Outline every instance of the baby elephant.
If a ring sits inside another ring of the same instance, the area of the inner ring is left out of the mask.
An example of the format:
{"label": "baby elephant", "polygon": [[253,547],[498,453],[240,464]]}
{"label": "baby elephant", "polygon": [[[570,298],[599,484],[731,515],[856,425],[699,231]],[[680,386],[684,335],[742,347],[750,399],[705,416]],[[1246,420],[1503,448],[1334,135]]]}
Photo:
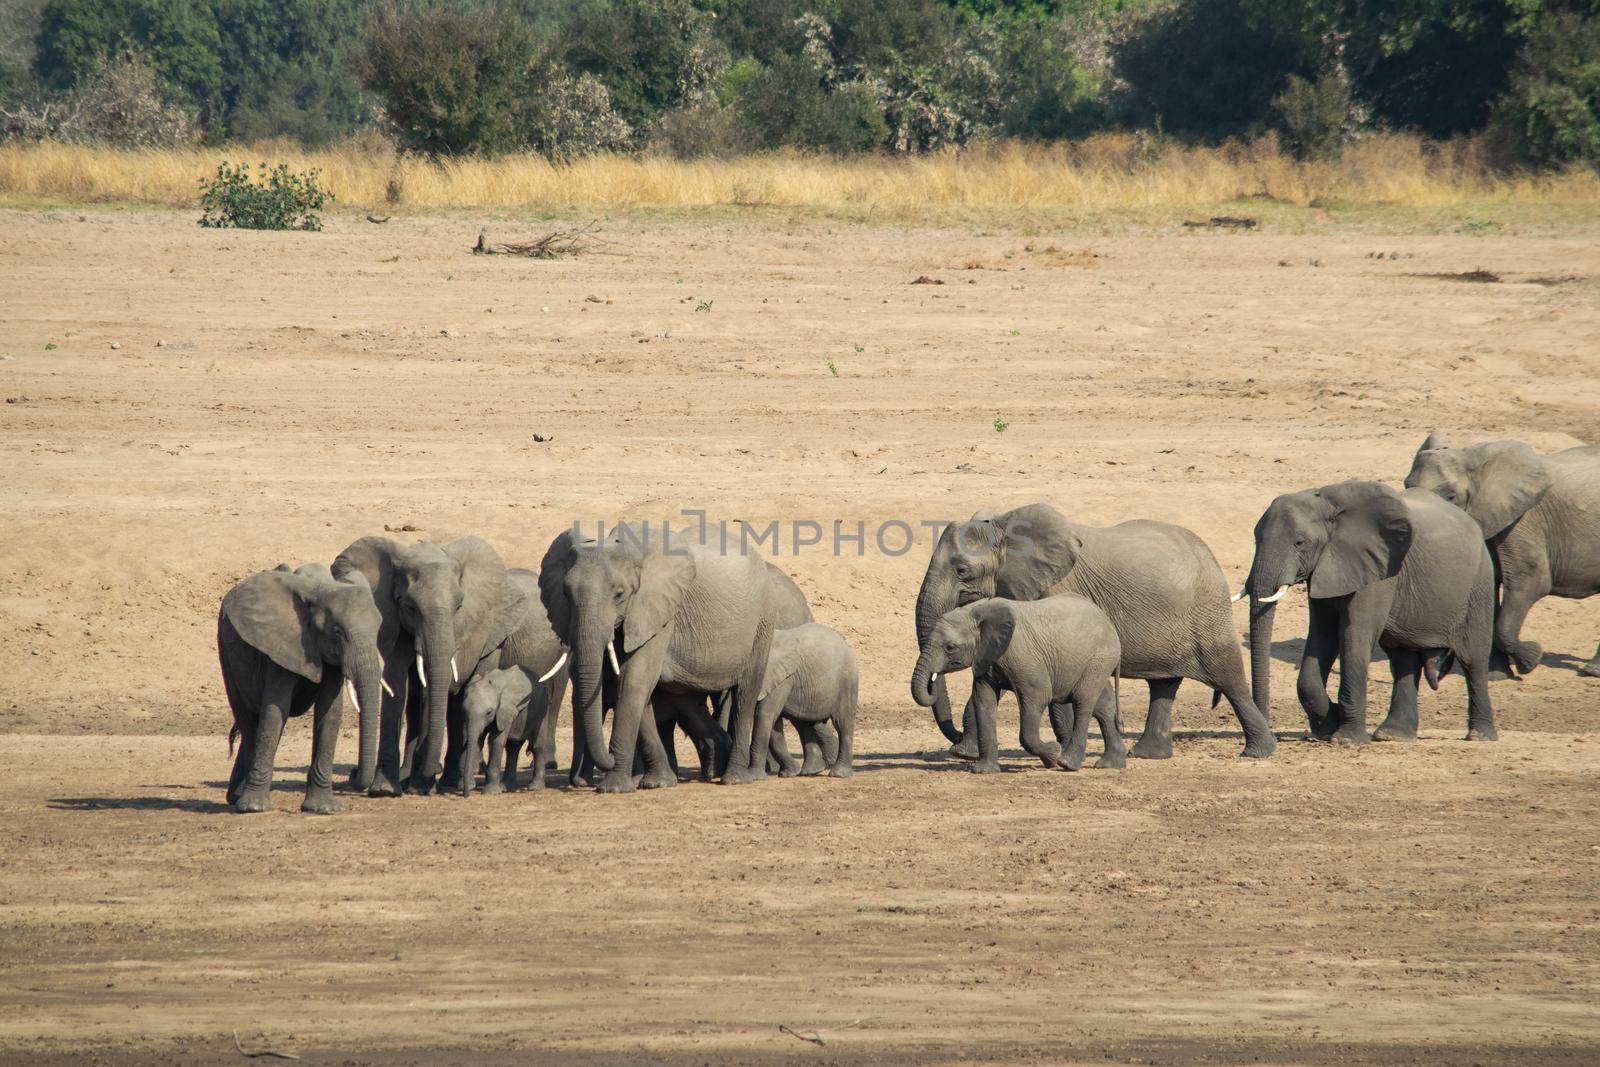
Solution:
{"label": "baby elephant", "polygon": [[[218,618],[217,645],[224,684],[233,715],[230,748],[236,736],[240,741],[226,796],[237,812],[269,811],[275,755],[286,719],[314,709],[313,750],[302,811],[333,813],[341,808],[332,794],[330,775],[342,712],[341,689],[360,710],[379,708],[383,668],[377,643],[381,619],[366,578],[356,573],[351,581],[335,581],[326,566],[312,564],[291,572],[286,566],[250,575],[223,598]],[[361,743],[364,754],[375,756],[378,741],[376,716],[363,716]]]}
{"label": "baby elephant", "polygon": [[[799,774],[820,774],[825,759],[830,777],[849,777],[853,772],[853,732],[857,711],[859,676],[857,660],[851,648],[837,632],[821,624],[809,623],[773,633],[764,684],[756,708],[754,737],[767,738],[780,714],[795,723],[805,747],[806,759]],[[830,721],[838,734],[836,751],[827,754],[817,726]],[[751,770],[757,778],[766,776],[765,762],[757,760]]]}
{"label": "baby elephant", "polygon": [[546,766],[554,751],[554,716],[548,714],[549,691],[533,674],[518,667],[490,671],[473,679],[464,690],[465,740],[461,753],[460,774],[462,796],[470,796],[485,734],[489,744],[484,793],[494,795],[516,787],[515,755],[508,774],[504,774],[508,740],[516,747],[526,740],[530,744],[534,773],[530,788],[543,789]]}
{"label": "baby elephant", "polygon": [[[1002,598],[983,599],[945,613],[933,628],[916,664],[911,683],[914,700],[923,707],[933,706],[938,674],[972,666],[974,674],[972,708],[978,727],[979,757],[972,770],[988,774],[999,770],[995,715],[999,693],[1014,691],[1020,708],[1022,748],[1049,765],[1075,771],[1083,765],[1090,714],[1100,723],[1106,750],[1096,766],[1119,768],[1126,764],[1113,680],[1121,658],[1120,641],[1106,613],[1087,599],[1068,593],[1033,601],[1014,601]],[[1041,716],[1047,706],[1059,744],[1045,744],[1039,737]]]}

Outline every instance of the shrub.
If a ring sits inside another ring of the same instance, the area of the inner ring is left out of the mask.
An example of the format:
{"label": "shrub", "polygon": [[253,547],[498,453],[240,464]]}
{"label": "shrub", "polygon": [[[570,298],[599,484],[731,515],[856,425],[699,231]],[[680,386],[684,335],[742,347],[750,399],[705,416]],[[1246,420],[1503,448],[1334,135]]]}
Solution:
{"label": "shrub", "polygon": [[265,162],[258,164],[259,177],[253,181],[248,164],[225,164],[219,165],[215,179],[201,179],[201,206],[205,210],[199,222],[202,227],[321,231],[322,223],[319,212],[335,197],[320,186],[320,172],[314,170],[301,174],[292,172],[286,163],[269,170]]}
{"label": "shrub", "polygon": [[600,152],[624,149],[630,145],[633,135],[632,127],[613,108],[610,95],[604,84],[590,74],[573,75],[563,70],[555,69],[547,75],[543,85],[528,103],[529,112],[524,133],[528,144],[551,158],[567,158]]}
{"label": "shrub", "polygon": [[788,146],[818,149],[842,154],[874,150],[883,144],[889,130],[873,87],[849,81],[830,89],[813,63],[802,55],[777,58],[772,65],[749,74],[740,82],[736,104],[751,141],[761,148]]}
{"label": "shrub", "polygon": [[524,20],[500,6],[465,7],[429,0],[409,5],[386,0],[373,12],[358,65],[363,85],[382,99],[388,120],[405,146],[434,155],[469,153],[495,154],[523,147],[527,138],[528,108],[537,91],[535,75],[540,69],[539,48]]}
{"label": "shrub", "polygon": [[1327,159],[1337,155],[1342,144],[1351,107],[1351,95],[1348,85],[1330,73],[1312,82],[1293,74],[1288,76],[1285,88],[1272,102],[1288,146],[1300,159]]}
{"label": "shrub", "polygon": [[1600,166],[1600,17],[1584,18],[1571,12],[1548,16],[1530,35],[1514,67],[1510,90],[1497,106],[1494,124],[1523,160],[1542,165],[1582,162]]}
{"label": "shrub", "polygon": [[670,108],[696,103],[710,93],[720,70],[728,64],[726,48],[712,35],[709,17],[688,0],[590,0],[578,7],[558,34],[556,53],[574,71],[591,74],[606,86],[616,111],[635,128],[643,128]]}
{"label": "shrub", "polygon": [[101,144],[125,148],[168,148],[192,144],[198,135],[194,112],[170,102],[158,83],[154,69],[142,58],[124,51],[82,79],[76,87],[61,94],[33,94],[16,100],[0,111],[5,136],[39,140],[48,138],[68,143]]}

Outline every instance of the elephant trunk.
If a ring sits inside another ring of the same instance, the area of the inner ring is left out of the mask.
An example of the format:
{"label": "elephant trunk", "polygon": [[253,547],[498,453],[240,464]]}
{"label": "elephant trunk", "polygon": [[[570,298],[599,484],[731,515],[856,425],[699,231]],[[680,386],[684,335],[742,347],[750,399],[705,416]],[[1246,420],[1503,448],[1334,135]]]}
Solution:
{"label": "elephant trunk", "polygon": [[441,608],[428,611],[424,616],[422,660],[426,667],[427,731],[418,776],[430,780],[438,774],[447,725],[447,712],[454,672],[453,664],[456,637],[451,613]]}
{"label": "elephant trunk", "polygon": [[[956,606],[955,584],[936,559],[930,566],[919,591],[915,613],[918,648],[924,648],[940,616]],[[925,703],[914,689],[913,696],[921,706],[931,706],[937,723],[947,740],[954,744],[962,741],[962,732],[954,725],[946,683],[942,673],[932,684],[930,697]]]}
{"label": "elephant trunk", "polygon": [[346,648],[342,654],[342,671],[358,703],[359,734],[360,744],[355,787],[364,791],[371,787],[376,774],[382,695],[382,670],[376,647],[360,650]]}
{"label": "elephant trunk", "polygon": [[929,647],[920,654],[914,669],[911,681],[912,696],[916,703],[924,707],[931,707],[937,724],[944,735],[954,743],[961,741],[962,733],[953,723],[947,701],[941,702],[938,698],[945,680],[942,671],[946,660],[942,652]]}
{"label": "elephant trunk", "polygon": [[615,628],[602,622],[583,627],[568,662],[572,667],[575,716],[575,728],[583,731],[585,746],[589,760],[598,770],[609,771],[614,765],[602,723],[602,679],[610,644],[614,638]]}
{"label": "elephant trunk", "polygon": [[1271,649],[1273,627],[1278,598],[1281,594],[1282,585],[1276,580],[1279,570],[1261,559],[1261,552],[1258,547],[1257,558],[1246,581],[1250,604],[1249,633],[1253,700],[1261,714],[1271,721],[1270,689]]}

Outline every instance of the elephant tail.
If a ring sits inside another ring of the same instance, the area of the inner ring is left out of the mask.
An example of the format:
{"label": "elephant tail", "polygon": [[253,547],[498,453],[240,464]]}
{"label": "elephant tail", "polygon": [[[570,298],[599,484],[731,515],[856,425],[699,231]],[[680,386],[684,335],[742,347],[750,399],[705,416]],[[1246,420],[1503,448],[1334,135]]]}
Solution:
{"label": "elephant tail", "polygon": [[230,729],[228,736],[229,754],[230,758],[234,755],[235,749],[235,743],[241,734],[241,730],[236,722]]}
{"label": "elephant tail", "polygon": [[1210,706],[1213,709],[1217,708],[1221,700],[1223,695],[1221,691],[1217,689],[1213,689],[1213,693]]}
{"label": "elephant tail", "polygon": [[1423,662],[1424,674],[1430,688],[1437,691],[1442,677],[1449,675],[1456,665],[1456,658],[1454,652],[1448,648],[1425,656]]}

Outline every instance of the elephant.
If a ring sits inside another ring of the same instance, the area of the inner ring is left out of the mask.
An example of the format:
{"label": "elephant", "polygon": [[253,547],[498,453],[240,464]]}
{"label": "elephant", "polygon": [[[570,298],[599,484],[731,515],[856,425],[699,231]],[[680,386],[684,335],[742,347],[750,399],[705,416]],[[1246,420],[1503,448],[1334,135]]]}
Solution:
{"label": "elephant", "polygon": [[[1499,598],[1495,626],[1495,643],[1519,672],[1526,673],[1538,665],[1544,652],[1538,643],[1521,641],[1520,632],[1530,607],[1547,595],[1580,600],[1600,593],[1600,445],[1576,447],[1545,456],[1521,441],[1501,440],[1453,449],[1435,432],[1420,446],[1404,485],[1429,490],[1464,509],[1480,527],[1496,565]],[[1600,677],[1599,648],[1577,671],[1581,676]]]}
{"label": "elephant", "polygon": [[[659,689],[664,698],[736,689],[733,745],[722,781],[732,785],[750,779],[755,705],[765,672],[774,625],[767,564],[744,545],[726,553],[688,538],[675,543],[666,528],[622,524],[602,539],[582,540],[574,529],[554,538],[539,568],[540,595],[555,631],[571,650],[575,734],[581,729],[590,759],[605,773],[597,788],[604,793],[632,792],[634,746],[641,741],[644,759],[643,788],[669,787],[677,783],[653,716],[643,712]],[[603,734],[601,681],[607,663],[620,678],[609,744]]]}
{"label": "elephant", "polygon": [[[522,621],[529,602],[511,579],[499,554],[480,538],[468,536],[441,545],[425,541],[406,546],[385,537],[363,537],[346,548],[333,562],[332,575],[343,580],[361,573],[370,585],[382,620],[378,641],[388,687],[380,710],[364,706],[363,722],[376,711],[381,715],[380,745],[374,761],[364,749],[352,782],[375,796],[396,796],[402,785],[411,792],[430,793],[434,790],[445,739],[449,702],[485,655],[502,644]],[[413,682],[421,686],[427,708],[406,739],[406,759],[400,756],[399,725],[402,710],[407,708]],[[410,769],[402,783],[404,764]]]}
{"label": "elephant", "polygon": [[[520,621],[499,645],[487,650],[479,661],[463,673],[467,684],[489,671],[516,668],[529,672],[539,686],[544,687],[543,702],[552,712],[541,721],[550,734],[548,739],[526,735],[541,743],[535,746],[540,760],[529,787],[544,788],[544,770],[555,749],[553,740],[559,706],[567,686],[567,651],[552,629],[539,597],[537,573],[521,568],[507,568],[507,578],[521,600]],[[470,766],[465,756],[469,749],[473,760],[479,757],[478,735],[467,728],[464,701],[453,697],[448,715],[449,731],[444,771],[440,779],[440,789],[461,789],[466,796],[470,791],[470,777],[461,770]],[[508,750],[507,788],[516,789],[516,746]]]}
{"label": "elephant", "polygon": [[[853,650],[836,631],[820,624],[809,623],[776,631],[773,635],[765,677],[756,708],[755,737],[772,735],[781,715],[795,722],[807,750],[806,767],[779,771],[786,777],[799,773],[820,774],[821,766],[812,769],[811,754],[814,749],[819,755],[829,746],[815,735],[816,725],[832,721],[838,732],[826,770],[831,777],[849,777],[853,772],[853,731],[858,707],[859,669]],[[765,761],[757,760],[751,764],[757,778],[765,774]]]}
{"label": "elephant", "polygon": [[[1125,656],[1117,631],[1107,613],[1083,596],[1064,593],[1025,602],[994,596],[948,611],[929,629],[911,678],[913,700],[926,708],[934,705],[939,676],[971,666],[973,673],[972,707],[980,758],[970,766],[977,773],[999,772],[995,714],[999,693],[1015,692],[1020,714],[1020,741],[1025,750],[1046,765],[1076,771],[1083,765],[1090,715],[1100,723],[1105,749],[1097,767],[1125,767],[1126,751],[1121,737],[1114,678]],[[1058,743],[1046,745],[1039,736],[1040,722],[1047,707]]]}
{"label": "elephant", "polygon": [[384,672],[378,645],[381,617],[366,579],[357,574],[348,581],[335,581],[325,566],[309,565],[293,572],[285,566],[247,576],[223,597],[218,615],[217,646],[225,689],[234,719],[228,741],[240,740],[229,782],[226,801],[238,812],[268,812],[275,756],[286,718],[298,716],[313,708],[313,750],[302,811],[331,814],[342,807],[332,794],[331,771],[342,714],[342,690],[347,692],[362,721],[361,748],[365,759],[374,755],[377,745],[376,723],[361,712],[380,705]]}
{"label": "elephant", "polygon": [[[1002,513],[979,511],[967,523],[947,525],[935,546],[917,600],[915,617],[919,650],[945,611],[991,595],[1025,602],[1062,592],[1079,593],[1108,614],[1122,647],[1121,677],[1148,680],[1150,700],[1145,729],[1129,754],[1139,758],[1163,759],[1171,757],[1171,705],[1183,678],[1195,679],[1214,689],[1213,705],[1225,695],[1244,730],[1246,757],[1269,757],[1277,746],[1267,718],[1250,697],[1229,604],[1228,588],[1214,556],[1200,539],[1186,528],[1150,520],[1131,520],[1104,529],[1072,523],[1051,506],[1039,502]],[[961,733],[954,729],[945,680],[934,684],[933,716],[959,758],[978,759],[978,742],[964,721]]]}
{"label": "elephant", "polygon": [[[1255,555],[1246,585],[1251,604],[1250,641],[1255,702],[1269,710],[1271,641],[1276,603],[1291,585],[1308,585],[1309,625],[1297,688],[1313,737],[1349,745],[1365,744],[1367,674],[1375,643],[1388,652],[1394,681],[1388,715],[1371,736],[1377,740],[1408,740],[1416,738],[1418,677],[1425,670],[1432,685],[1456,663],[1465,674],[1468,690],[1468,741],[1496,739],[1487,681],[1493,622],[1493,565],[1480,530],[1467,514],[1425,489],[1397,490],[1374,481],[1349,481],[1276,497],[1255,526]],[[1335,658],[1342,664],[1337,705],[1329,704],[1325,685]]]}
{"label": "elephant", "polygon": [[464,739],[459,766],[460,787],[463,797],[471,793],[482,741],[487,735],[489,747],[484,793],[493,795],[517,787],[514,763],[507,767],[508,743],[529,742],[534,768],[534,788],[542,788],[545,769],[554,749],[554,716],[550,713],[556,707],[544,682],[530,671],[517,666],[478,673],[463,689]]}

